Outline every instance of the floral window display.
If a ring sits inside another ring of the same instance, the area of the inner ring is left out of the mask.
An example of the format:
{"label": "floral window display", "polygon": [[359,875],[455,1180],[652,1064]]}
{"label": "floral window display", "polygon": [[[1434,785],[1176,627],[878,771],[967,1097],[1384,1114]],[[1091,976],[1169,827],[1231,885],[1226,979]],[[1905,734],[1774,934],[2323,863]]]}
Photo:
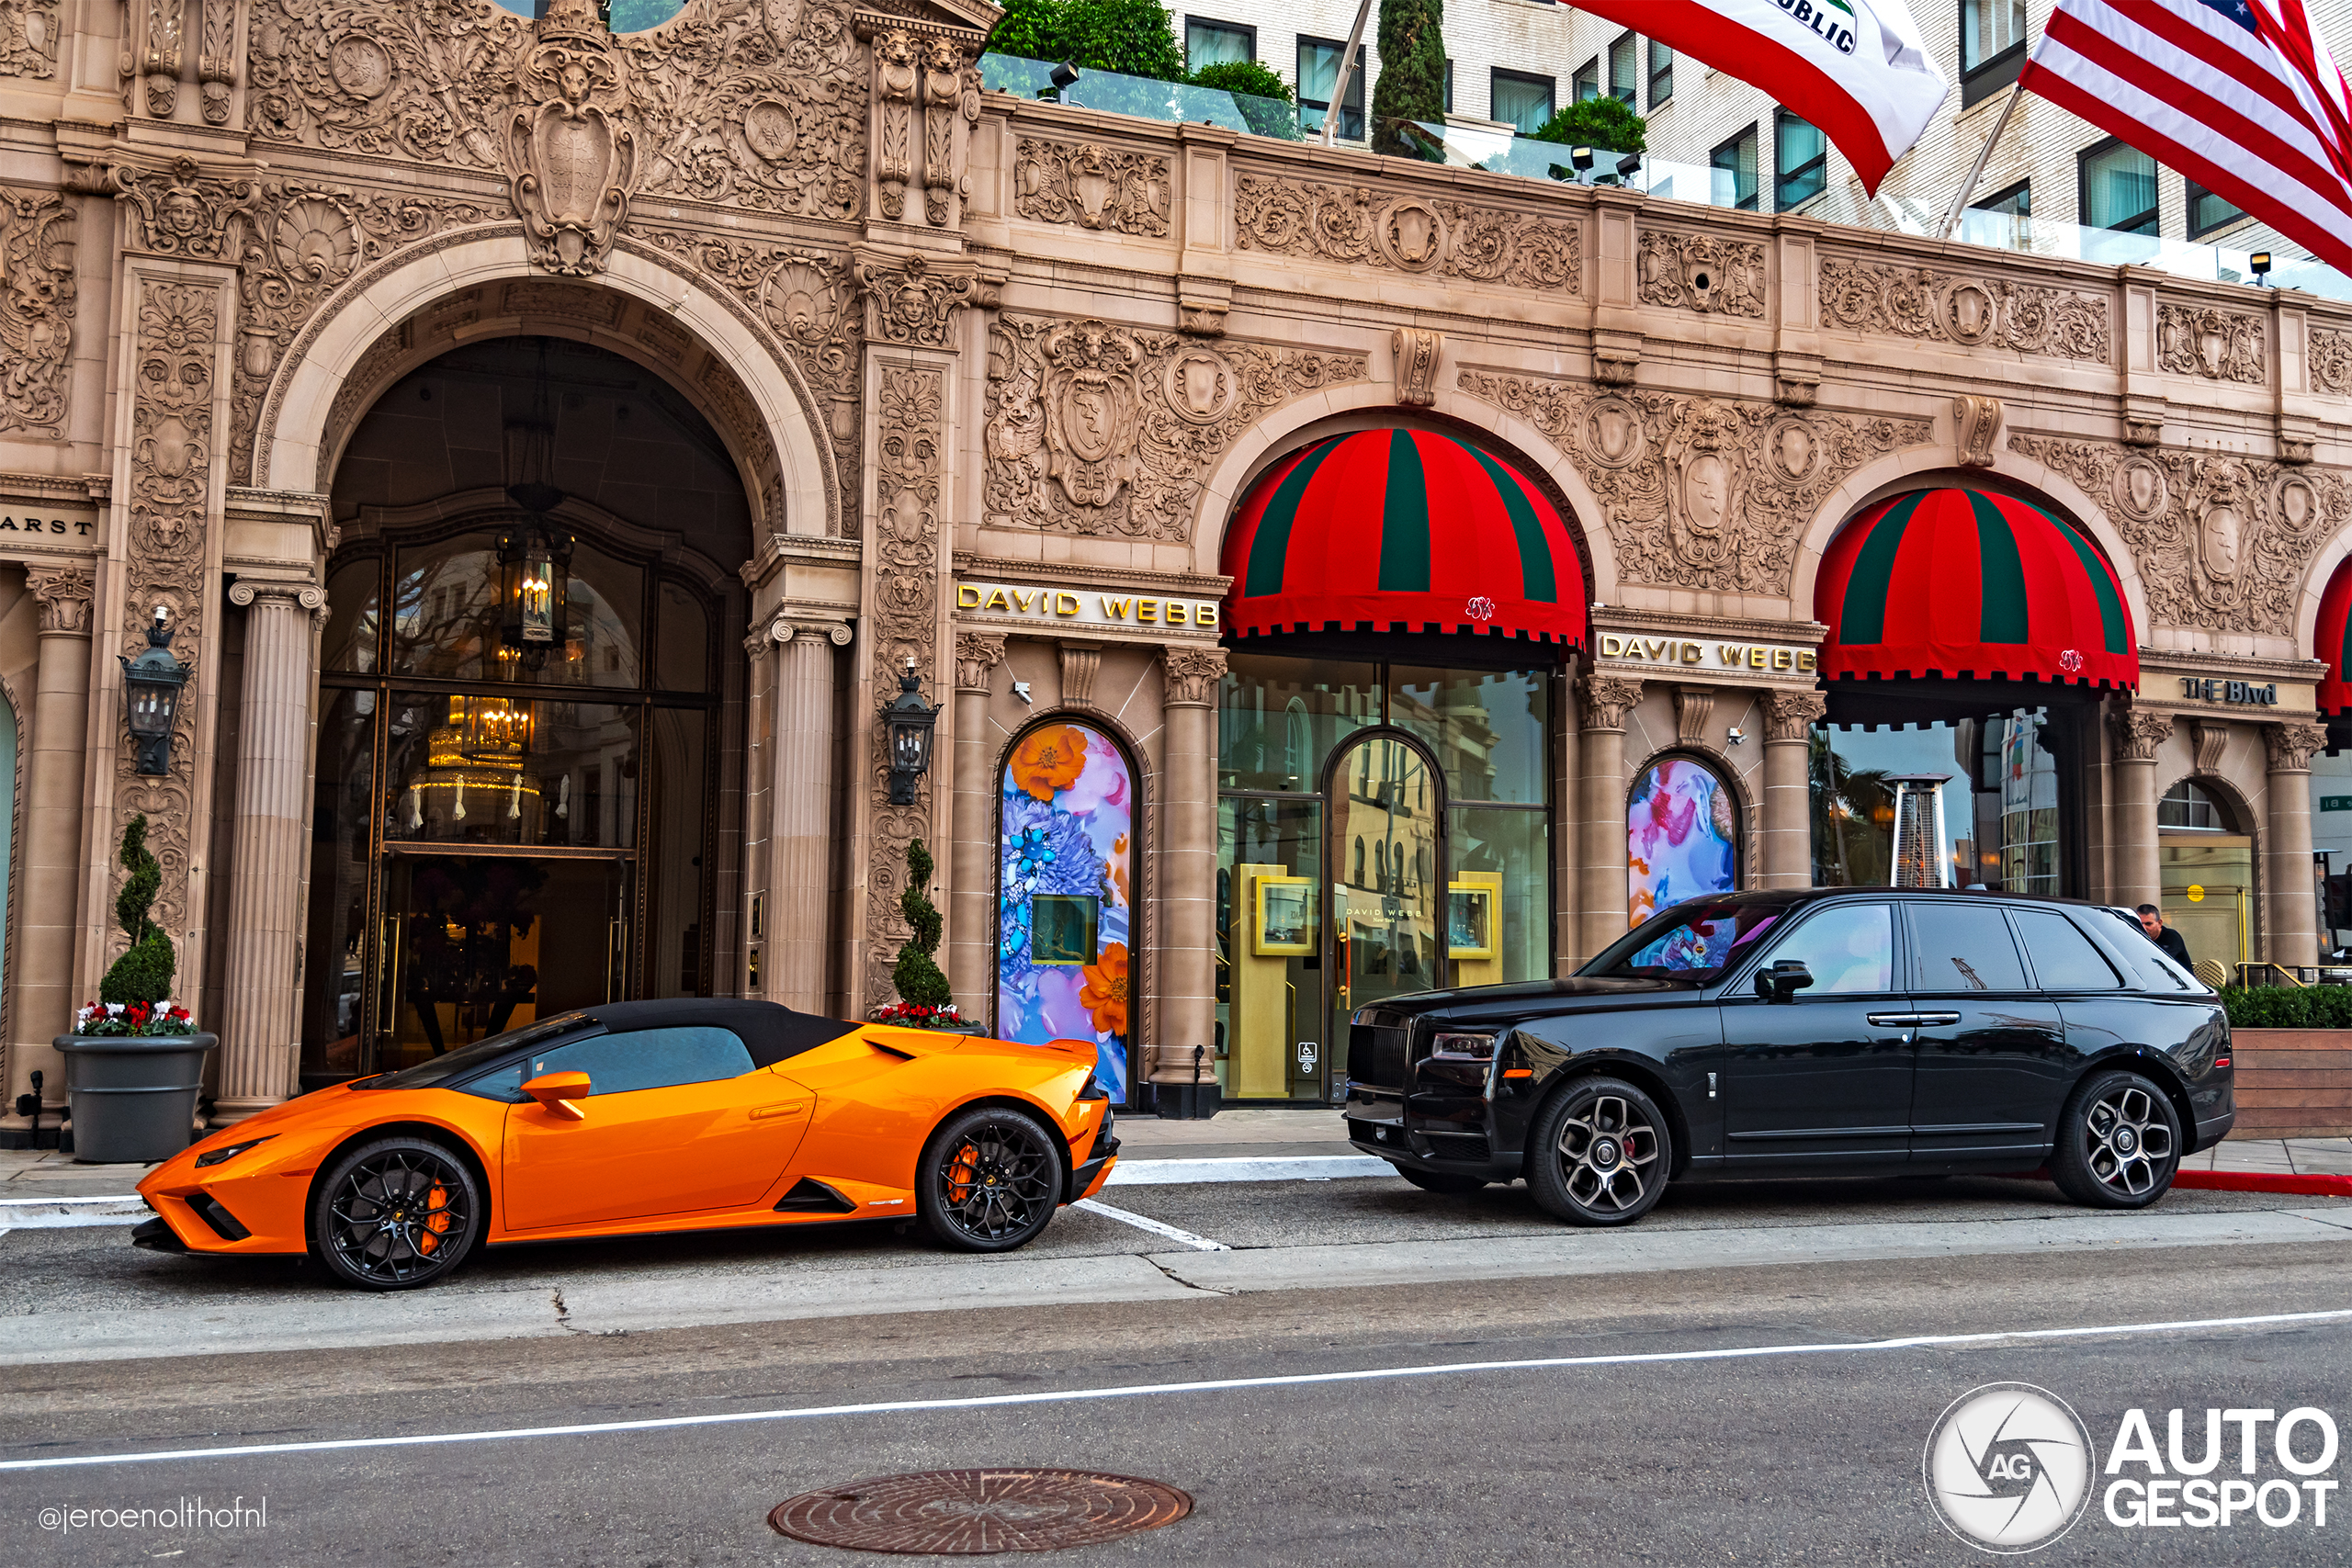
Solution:
{"label": "floral window display", "polygon": [[1690,759],[1674,758],[1653,763],[1637,776],[1628,807],[1628,925],[1638,925],[1657,911],[1692,897],[1733,891],[1737,886],[1737,831],[1731,791],[1710,768]]}
{"label": "floral window display", "polygon": [[1024,733],[1008,758],[1002,779],[996,1033],[1002,1039],[1036,1043],[1060,1039],[1094,1041],[1098,1048],[1097,1079],[1116,1101],[1126,1100],[1129,1079],[1134,784],[1126,757],[1108,736],[1083,725],[1049,723]]}

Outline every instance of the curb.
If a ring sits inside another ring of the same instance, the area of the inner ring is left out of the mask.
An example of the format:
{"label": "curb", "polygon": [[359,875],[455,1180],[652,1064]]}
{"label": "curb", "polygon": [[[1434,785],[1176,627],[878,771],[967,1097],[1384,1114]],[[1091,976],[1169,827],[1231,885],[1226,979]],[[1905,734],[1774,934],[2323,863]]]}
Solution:
{"label": "curb", "polygon": [[2183,1189],[2278,1193],[2283,1194],[2352,1197],[2352,1175],[2270,1173],[2222,1170],[2177,1170],[2172,1185]]}

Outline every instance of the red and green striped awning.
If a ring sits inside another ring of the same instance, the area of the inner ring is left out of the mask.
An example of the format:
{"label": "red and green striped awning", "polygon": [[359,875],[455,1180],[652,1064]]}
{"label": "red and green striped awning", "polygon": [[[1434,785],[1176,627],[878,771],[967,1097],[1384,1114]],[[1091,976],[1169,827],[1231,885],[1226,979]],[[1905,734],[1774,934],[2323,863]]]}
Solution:
{"label": "red and green striped awning", "polygon": [[1240,636],[1332,630],[1478,632],[1582,647],[1587,626],[1582,561],[1564,520],[1535,482],[1502,460],[1456,438],[1420,430],[1378,429],[1329,437],[1282,459],[1261,476],[1243,500],[1223,546],[1222,570],[1235,580],[1227,600],[1227,625]]}
{"label": "red and green striped awning", "polygon": [[1905,493],[1875,504],[1849,523],[1831,542],[1817,580],[1814,615],[1831,628],[1821,653],[1821,669],[1829,679],[1928,677],[1984,680],[2028,680],[2135,689],[2139,679],[2135,636],[2116,574],[2088,539],[2041,508],[2008,496],[1960,487]]}
{"label": "red and green striped awning", "polygon": [[2317,686],[2316,705],[2322,717],[2334,718],[2352,713],[2352,680],[2347,680],[2347,668],[2352,668],[2352,558],[2337,566],[2322,598],[2314,636],[2313,657],[2327,663],[2327,671]]}

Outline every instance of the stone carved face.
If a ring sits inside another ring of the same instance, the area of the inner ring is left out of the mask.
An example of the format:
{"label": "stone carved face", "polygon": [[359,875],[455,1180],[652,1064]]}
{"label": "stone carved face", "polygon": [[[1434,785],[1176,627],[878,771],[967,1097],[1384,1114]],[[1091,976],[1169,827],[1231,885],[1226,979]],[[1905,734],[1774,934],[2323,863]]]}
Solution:
{"label": "stone carved face", "polygon": [[202,202],[195,191],[186,186],[175,186],[167,191],[158,204],[159,216],[167,232],[184,239],[195,235],[204,228],[204,214]]}
{"label": "stone carved face", "polygon": [[567,61],[562,67],[558,78],[559,92],[567,104],[578,106],[585,102],[591,90],[591,77],[583,62],[575,59]]}

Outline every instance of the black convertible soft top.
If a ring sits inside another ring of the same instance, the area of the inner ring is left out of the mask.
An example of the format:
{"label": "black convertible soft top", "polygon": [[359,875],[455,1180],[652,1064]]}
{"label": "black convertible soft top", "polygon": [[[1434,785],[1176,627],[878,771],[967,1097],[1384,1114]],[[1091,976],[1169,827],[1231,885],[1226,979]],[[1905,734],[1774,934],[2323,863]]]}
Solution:
{"label": "black convertible soft top", "polygon": [[677,998],[616,1002],[579,1010],[579,1016],[595,1021],[610,1032],[708,1025],[728,1029],[742,1038],[756,1066],[763,1068],[855,1032],[859,1024],[797,1011],[764,1000],[728,998]]}

